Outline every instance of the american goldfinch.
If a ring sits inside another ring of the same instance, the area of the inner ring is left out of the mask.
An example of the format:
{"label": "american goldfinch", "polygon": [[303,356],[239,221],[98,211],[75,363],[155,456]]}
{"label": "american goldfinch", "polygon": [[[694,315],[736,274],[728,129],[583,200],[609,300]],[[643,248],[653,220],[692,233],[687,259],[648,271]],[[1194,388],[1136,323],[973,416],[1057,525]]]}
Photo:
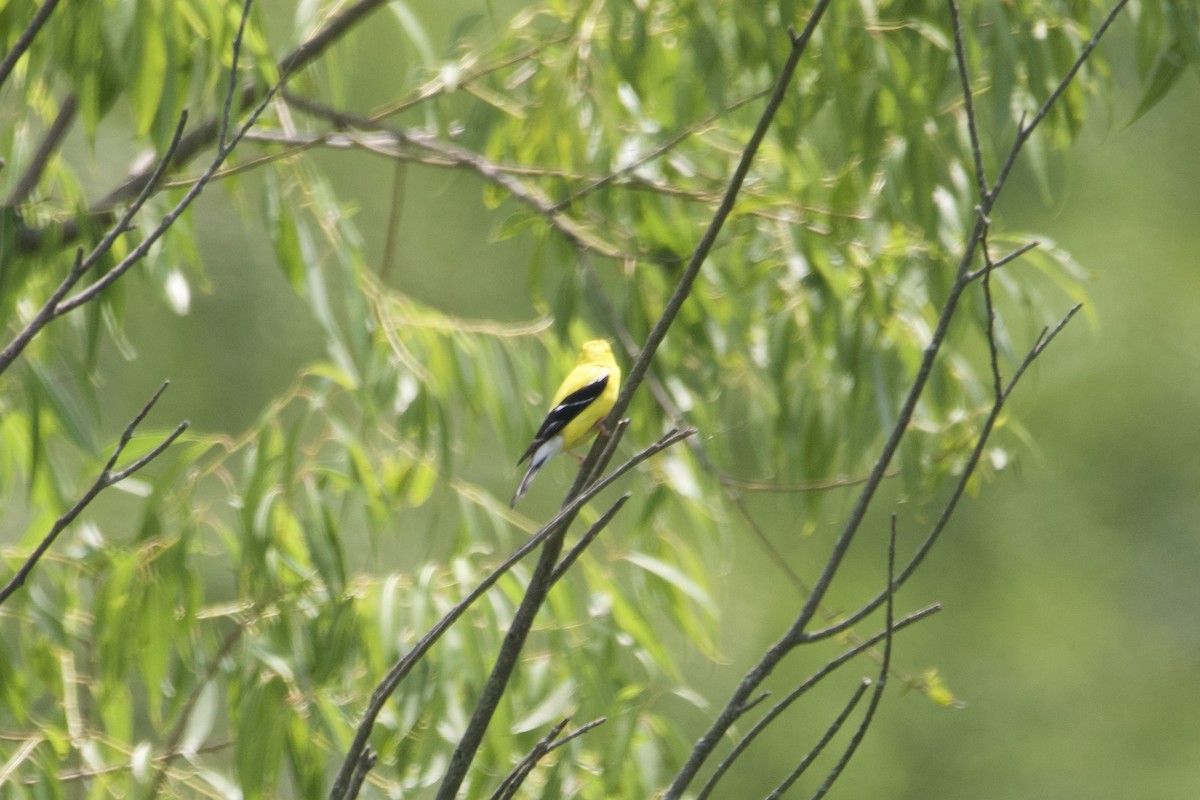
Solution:
{"label": "american goldfinch", "polygon": [[618,395],[621,371],[614,359],[609,343],[603,340],[594,340],[583,343],[578,362],[559,387],[551,404],[551,408],[529,447],[517,463],[530,459],[530,465],[509,505],[513,507],[528,488],[540,467],[552,457],[590,438],[610,412]]}

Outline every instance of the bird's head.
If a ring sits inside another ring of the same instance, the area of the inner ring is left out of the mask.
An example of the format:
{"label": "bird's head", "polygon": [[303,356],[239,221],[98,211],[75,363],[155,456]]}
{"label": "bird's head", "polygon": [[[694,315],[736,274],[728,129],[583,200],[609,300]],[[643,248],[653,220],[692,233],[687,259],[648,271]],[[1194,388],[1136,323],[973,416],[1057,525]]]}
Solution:
{"label": "bird's head", "polygon": [[580,361],[584,363],[606,363],[612,360],[612,352],[609,343],[605,340],[590,340],[583,344],[580,353]]}

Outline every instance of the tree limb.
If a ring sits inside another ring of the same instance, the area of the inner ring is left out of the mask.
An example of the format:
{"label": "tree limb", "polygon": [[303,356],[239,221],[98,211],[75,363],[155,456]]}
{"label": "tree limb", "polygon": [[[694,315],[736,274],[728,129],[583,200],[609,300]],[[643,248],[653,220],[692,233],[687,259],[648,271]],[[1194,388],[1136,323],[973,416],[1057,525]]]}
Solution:
{"label": "tree limb", "polygon": [[[354,768],[365,749],[375,721],[385,704],[411,670],[437,641],[445,634],[470,606],[486,593],[508,570],[558,531],[560,526],[568,525],[583,506],[633,467],[660,451],[693,434],[693,429],[669,432],[657,442],[634,456],[603,479],[595,483],[577,497],[478,584],[467,596],[441,618],[392,668],[374,690],[331,790],[330,800],[352,800],[356,796],[350,793],[350,782]],[[611,511],[600,519],[584,537],[591,536],[606,524],[624,502],[622,497]]]}
{"label": "tree limb", "polygon": [[[1010,169],[1031,133],[1072,80],[1126,0],[1119,0],[1117,4],[1030,124],[1019,125],[1019,134],[989,194],[980,200],[980,211],[968,236],[950,288],[929,343],[926,347],[910,388],[903,402],[896,421],[834,546],[803,607],[789,628],[779,640],[765,651],[761,659],[747,672],[707,731],[699,739],[665,795],[665,800],[677,800],[737,718],[744,703],[790,651],[803,642],[814,639],[806,631],[846,556],[914,414],[918,401],[923,393],[962,296],[975,274],[970,269],[987,230],[988,218]],[[865,615],[861,610],[847,619],[822,631],[822,635],[847,628]],[[1032,352],[1039,353],[1044,349],[1047,337],[1042,337]],[[898,580],[901,584],[911,571],[901,571]],[[872,609],[878,607],[880,597],[870,604]],[[1014,379],[1024,371],[1019,368]],[[894,588],[890,586],[883,600]]]}
{"label": "tree limb", "polygon": [[50,530],[10,580],[0,591],[0,604],[4,603],[8,598],[24,585],[39,560],[50,548],[58,537],[102,491],[140,470],[162,454],[190,426],[187,421],[182,422],[152,450],[122,470],[114,471],[115,464],[131,440],[136,429],[153,407],[169,385],[169,381],[163,383],[150,400],[125,428],[115,448],[98,477],[69,510],[55,521]]}
{"label": "tree limb", "polygon": [[[829,661],[777,703],[760,719],[750,729],[716,768],[697,796],[697,800],[706,800],[711,794],[716,784],[740,756],[773,721],[797,700],[813,688],[833,671],[886,638],[887,629],[863,641]],[[896,622],[892,627],[893,634],[942,610],[941,604],[933,604],[913,612]]]}
{"label": "tree limb", "polygon": [[16,64],[28,49],[57,6],[59,0],[45,0],[29,23],[18,38],[13,47],[0,62],[0,88],[5,84]]}
{"label": "tree limb", "polygon": [[30,196],[40,180],[48,162],[61,145],[74,120],[78,105],[76,94],[70,93],[64,99],[52,124],[45,133],[39,146],[22,176],[11,192],[5,204],[10,207],[14,208],[24,202]]}

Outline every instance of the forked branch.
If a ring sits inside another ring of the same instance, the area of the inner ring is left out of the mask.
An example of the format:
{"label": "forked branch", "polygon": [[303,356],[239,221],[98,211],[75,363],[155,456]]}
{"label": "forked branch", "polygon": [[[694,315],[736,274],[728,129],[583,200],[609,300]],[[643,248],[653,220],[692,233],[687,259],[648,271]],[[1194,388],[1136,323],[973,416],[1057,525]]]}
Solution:
{"label": "forked branch", "polygon": [[67,512],[58,518],[42,540],[0,592],[0,605],[23,586],[41,558],[50,548],[59,536],[102,491],[139,471],[160,456],[190,426],[187,421],[182,422],[154,448],[122,469],[116,471],[115,466],[137,429],[166,389],[170,382],[164,382],[152,398],[125,428],[117,444],[101,472],[92,484]]}
{"label": "forked branch", "polygon": [[[974,279],[987,273],[972,270],[986,236],[989,217],[1008,174],[1026,142],[1084,64],[1127,0],[1119,0],[1047,100],[1027,125],[1023,120],[1002,168],[987,193],[980,197],[977,216],[965,241],[952,284],[939,314],[937,323],[893,426],[839,536],[805,603],[787,631],[746,674],[706,732],[699,739],[664,796],[668,800],[678,800],[710,756],[714,752],[759,686],[793,649],[804,642],[845,629],[889,599],[896,586],[892,586],[856,614],[816,634],[806,632],[846,556],[908,428],[929,379],[963,295]],[[1070,319],[1070,313],[1050,335],[1042,336],[1009,383],[1010,391],[1031,361],[1041,353],[1057,331]],[[981,454],[999,412],[997,408],[979,436],[976,452]],[[895,579],[902,584],[927,550],[927,546]],[[982,189],[987,188],[980,158],[977,174]],[[964,91],[970,93],[970,83],[962,69]],[[1007,396],[1007,391],[996,401],[999,406]],[[978,463],[977,456],[970,465],[971,472]],[[942,516],[948,521],[952,506]],[[973,116],[973,103],[966,104]],[[945,524],[939,519],[938,533]]]}

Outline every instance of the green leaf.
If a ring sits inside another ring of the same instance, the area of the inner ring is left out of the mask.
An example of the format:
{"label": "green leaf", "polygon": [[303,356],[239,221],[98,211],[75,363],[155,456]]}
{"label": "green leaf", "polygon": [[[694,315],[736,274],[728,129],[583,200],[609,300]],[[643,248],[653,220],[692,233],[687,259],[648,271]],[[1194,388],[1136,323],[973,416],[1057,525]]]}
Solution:
{"label": "green leaf", "polygon": [[1137,108],[1126,124],[1131,125],[1151,110],[1163,100],[1176,83],[1188,64],[1182,45],[1177,41],[1160,54],[1150,78],[1147,82]]}
{"label": "green leaf", "polygon": [[48,409],[55,420],[73,444],[86,454],[95,455],[98,451],[93,432],[95,424],[94,416],[85,412],[75,396],[68,389],[68,384],[53,378],[47,373],[42,363],[37,360],[29,360],[26,372],[26,382],[31,395],[35,395]]}
{"label": "green leaf", "polygon": [[513,722],[510,728],[511,733],[522,733],[538,729],[559,721],[570,716],[577,701],[577,684],[572,680],[566,680],[553,689],[538,705],[523,717]]}
{"label": "green leaf", "polygon": [[152,19],[141,25],[141,56],[133,89],[133,102],[135,125],[135,135],[140,139],[149,135],[158,113],[160,103],[163,98],[169,75],[173,78],[173,72],[168,71],[167,48],[160,21],[155,14]]}
{"label": "green leaf", "polygon": [[273,785],[281,769],[287,732],[286,687],[278,677],[273,677],[264,683],[255,683],[244,689],[234,706],[237,711],[237,733],[234,756],[238,779],[245,799],[254,800],[268,796],[267,789]]}

